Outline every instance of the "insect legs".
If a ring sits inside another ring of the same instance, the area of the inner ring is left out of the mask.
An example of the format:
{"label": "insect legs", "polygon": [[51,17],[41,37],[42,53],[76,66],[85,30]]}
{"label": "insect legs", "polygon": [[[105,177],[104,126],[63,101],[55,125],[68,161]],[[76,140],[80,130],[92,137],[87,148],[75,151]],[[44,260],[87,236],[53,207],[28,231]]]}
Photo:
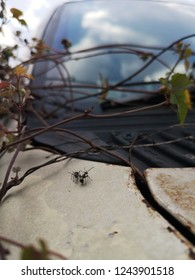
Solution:
{"label": "insect legs", "polygon": [[78,183],[80,183],[82,185],[86,185],[88,181],[92,181],[92,180],[89,176],[88,172],[92,169],[95,167],[90,168],[89,170],[79,171],[68,172],[71,173],[71,177],[73,182]]}

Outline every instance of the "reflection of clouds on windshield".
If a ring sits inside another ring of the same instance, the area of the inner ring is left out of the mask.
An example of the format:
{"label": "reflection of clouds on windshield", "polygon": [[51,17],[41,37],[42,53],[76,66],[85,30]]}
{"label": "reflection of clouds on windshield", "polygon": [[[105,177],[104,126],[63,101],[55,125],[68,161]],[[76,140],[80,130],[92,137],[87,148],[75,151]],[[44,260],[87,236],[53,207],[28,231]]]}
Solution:
{"label": "reflection of clouds on windshield", "polygon": [[[141,23],[146,15],[141,16],[141,20],[135,17],[134,13],[132,13],[127,9],[124,8],[125,3],[120,3],[112,7],[111,12],[105,2],[105,7],[100,10],[86,11],[81,19],[80,25],[85,32],[85,36],[75,45],[75,48],[78,49],[82,46],[82,48],[88,48],[95,45],[105,44],[130,43],[130,42],[138,44],[157,44],[158,42],[152,32],[148,32],[146,25]],[[91,46],[86,44],[90,42],[84,37],[91,37],[91,42],[90,40]],[[123,15],[121,19],[121,14]],[[140,10],[140,6],[138,6]]]}
{"label": "reflection of clouds on windshield", "polygon": [[83,28],[90,28],[88,27],[92,28],[96,27],[97,23],[99,23],[99,21],[101,21],[106,18],[107,18],[108,13],[106,11],[102,10],[97,10],[99,11],[92,11],[87,12],[84,16],[81,24]]}
{"label": "reflection of clouds on windshield", "polygon": [[[82,27],[86,30],[86,34],[76,47],[82,49],[103,44],[128,43],[149,46],[155,46],[166,47],[174,41],[184,36],[194,33],[195,12],[190,12],[185,6],[180,6],[176,4],[172,5],[168,2],[166,6],[159,4],[156,9],[153,5],[153,12],[152,16],[143,9],[142,10],[140,5],[135,5],[133,10],[125,9],[122,3],[118,3],[110,10],[106,7],[92,11],[88,11],[82,18]],[[112,81],[126,78],[142,67],[143,63],[140,58],[128,54],[120,60],[120,63],[116,64],[112,58],[105,57],[96,59],[90,69],[90,75],[96,71],[96,66],[103,70]],[[152,64],[150,67],[150,80],[157,80],[170,70],[157,62]],[[165,63],[170,65],[174,64],[174,57],[166,54],[162,59],[165,59]],[[179,65],[176,70],[178,71],[185,72],[184,66]],[[140,79],[144,78],[148,71],[140,74],[137,78]],[[190,42],[193,49],[195,44],[195,39],[191,39]],[[82,66],[83,70],[87,64],[87,63],[83,61]],[[177,14],[181,13],[181,18]],[[177,17],[175,17],[175,12],[176,11]],[[190,25],[188,21],[192,22]],[[115,76],[113,73],[115,70]],[[121,14],[123,15],[121,19]]]}
{"label": "reflection of clouds on windshield", "polygon": [[[105,3],[104,7],[99,8],[97,3],[97,8],[91,11],[87,9],[81,18],[80,25],[85,32],[85,36],[91,36],[94,44],[115,43],[129,43],[145,45],[160,45],[164,43],[161,39],[159,32],[160,27],[163,33],[162,26],[163,21],[167,26],[167,22],[173,22],[172,17],[172,10],[166,12],[166,16],[161,14],[161,9],[155,9],[155,6],[152,6],[153,10],[153,16],[147,13],[146,14],[144,9],[141,9],[141,5],[134,5],[133,10],[129,10],[130,6],[125,7],[127,3],[119,2],[112,6],[112,8],[109,7],[109,2]],[[82,47],[84,46],[83,42],[85,38],[82,38]],[[165,27],[164,32],[168,31]],[[86,45],[86,48],[91,47]],[[80,44],[76,46],[79,48]],[[155,20],[155,26],[153,25]]]}
{"label": "reflection of clouds on windshield", "polygon": [[[181,11],[181,18],[178,19],[177,6],[171,6],[168,2],[164,7],[161,3],[147,2],[147,8],[152,11],[152,15],[144,9],[142,9],[142,2],[135,4],[131,10],[131,4],[126,2],[114,1],[110,7],[109,1],[104,3],[104,6],[100,5],[98,1],[91,1],[91,9],[89,9],[87,2],[83,2],[75,7],[71,9],[71,5],[68,5],[65,10],[61,21],[64,25],[64,19],[66,19],[66,28],[61,29],[56,37],[59,43],[65,35],[72,43],[71,52],[98,47],[104,45],[124,44],[135,45],[155,47],[166,47],[174,41],[193,32],[193,24],[189,24],[189,20],[195,22],[195,18],[194,13],[191,17]],[[79,60],[66,62],[66,66],[72,77],[79,81],[88,82],[98,82],[100,73],[111,82],[115,82],[124,79],[140,69],[146,62],[135,54],[127,53],[122,55],[110,54],[111,51],[121,51],[118,49],[110,49],[100,50],[108,53],[105,55],[84,59],[84,55],[88,56],[99,53],[98,51],[73,55],[72,58],[82,58]],[[165,65],[174,65],[176,57],[170,52],[159,58],[166,63],[164,65],[157,61],[153,62],[152,65],[140,74],[136,79],[157,80],[170,70]],[[140,51],[153,52],[157,54],[158,50],[138,48]]]}
{"label": "reflection of clouds on windshield", "polygon": [[134,31],[130,29],[128,25],[124,24],[115,23],[113,19],[109,14],[108,11],[100,10],[102,11],[95,11],[89,12],[85,14],[82,20],[81,25],[83,28],[88,29],[89,35],[96,39],[96,41],[100,42],[106,42],[113,43],[118,41],[121,42],[127,41],[129,37],[135,37],[135,34],[136,35]]}
{"label": "reflection of clouds on windshield", "polygon": [[[156,80],[154,81],[159,81],[160,78],[165,77],[165,74],[166,72],[164,68],[158,68],[156,67],[155,71],[151,71],[150,74],[151,75],[147,75],[144,77],[144,81],[146,82],[150,82]],[[185,72],[185,68],[183,63],[181,62],[177,67],[175,72],[174,73],[178,72],[179,73],[183,73]],[[168,71],[167,72],[168,74]]]}
{"label": "reflection of clouds on windshield", "polygon": [[[141,9],[141,5],[134,5],[133,10],[124,7],[128,3],[124,2],[116,3],[110,8],[106,2],[104,6],[99,8],[97,1],[94,9],[90,10],[84,8],[85,13],[82,14],[82,7],[81,5],[79,13],[81,17],[79,24],[85,34],[79,39],[79,34],[77,34],[77,40],[75,48],[87,48],[101,44],[128,43],[152,46],[152,45],[161,46],[170,43],[174,39],[173,36],[172,28],[167,28],[168,26],[175,27],[174,37],[177,38],[185,33],[184,28],[178,28],[178,25],[182,25],[172,16],[174,11],[171,6],[167,4],[167,8],[159,4],[156,9],[154,4],[150,7],[154,10],[152,16],[143,9]],[[74,19],[77,16],[75,15],[70,19],[71,25],[75,25]],[[90,41],[85,38],[90,37]],[[163,33],[167,35],[162,37]],[[151,3],[147,4],[151,6]],[[184,24],[183,20],[181,24]]]}
{"label": "reflection of clouds on windshield", "polygon": [[[97,7],[91,10],[86,9],[85,13],[80,18],[80,25],[82,29],[80,39],[78,34],[76,44],[73,44],[72,51],[76,50],[87,49],[91,47],[111,44],[129,43],[147,46],[165,46],[165,47],[182,35],[186,34],[186,30],[180,22],[176,23],[178,19],[173,18],[173,8],[167,3],[166,7],[159,5],[156,10],[153,4],[153,16],[141,9],[141,5],[135,5],[133,11],[124,8],[125,3],[116,3],[109,10],[106,2],[104,7],[98,8]],[[71,72],[80,79],[86,81],[88,80],[93,81],[99,79],[99,73],[101,73],[107,77],[112,81],[123,79],[134,73],[142,67],[143,61],[135,55],[132,55],[128,54],[121,56],[119,60],[113,55],[112,57],[108,55],[101,57],[99,56],[89,60],[85,59],[81,60],[77,63],[71,62],[67,64]],[[146,79],[153,79],[157,80],[168,70],[157,62],[150,66],[150,77],[146,75],[148,73],[141,73],[139,79],[146,77]],[[168,64],[173,62],[173,58],[167,60]],[[170,26],[174,28],[174,34],[172,28],[166,28]],[[173,23],[177,25],[175,29]],[[86,68],[86,72],[82,70]]]}
{"label": "reflection of clouds on windshield", "polygon": [[[100,73],[103,77],[112,76],[111,72],[113,66],[111,58],[108,56],[104,56],[102,57],[95,57],[93,58],[80,60],[79,63],[76,61],[70,61],[66,63],[66,66],[76,82],[87,82],[96,83],[100,78]],[[110,74],[109,72],[110,69]]]}
{"label": "reflection of clouds on windshield", "polygon": [[142,59],[136,59],[132,57],[128,60],[124,60],[122,64],[121,62],[120,70],[120,74],[122,78],[124,78],[128,76],[129,76],[129,74],[134,72],[138,70],[138,68],[144,63],[140,60]]}

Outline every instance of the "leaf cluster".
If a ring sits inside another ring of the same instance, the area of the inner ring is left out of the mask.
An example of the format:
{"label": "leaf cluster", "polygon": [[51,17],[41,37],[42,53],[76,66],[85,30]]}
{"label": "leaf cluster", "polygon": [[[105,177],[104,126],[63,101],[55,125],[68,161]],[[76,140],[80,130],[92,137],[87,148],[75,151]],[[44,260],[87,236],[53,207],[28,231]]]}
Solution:
{"label": "leaf cluster", "polygon": [[169,101],[171,105],[175,106],[177,110],[179,120],[182,125],[184,124],[189,109],[192,109],[192,104],[189,89],[190,85],[191,86],[192,82],[186,74],[177,73],[173,75],[172,75],[170,80],[169,81],[165,78],[161,78],[160,81],[163,86],[161,90]]}
{"label": "leaf cluster", "polygon": [[39,241],[39,247],[41,248],[36,248],[36,247],[32,245],[26,246],[22,249],[21,254],[21,260],[49,260],[50,258],[50,253],[47,245],[45,241],[41,239]]}
{"label": "leaf cluster", "polygon": [[20,10],[15,8],[11,8],[10,11],[12,13],[12,17],[16,19],[21,25],[26,26],[27,26],[27,25],[26,21],[22,18],[21,17],[23,16],[23,12]]}

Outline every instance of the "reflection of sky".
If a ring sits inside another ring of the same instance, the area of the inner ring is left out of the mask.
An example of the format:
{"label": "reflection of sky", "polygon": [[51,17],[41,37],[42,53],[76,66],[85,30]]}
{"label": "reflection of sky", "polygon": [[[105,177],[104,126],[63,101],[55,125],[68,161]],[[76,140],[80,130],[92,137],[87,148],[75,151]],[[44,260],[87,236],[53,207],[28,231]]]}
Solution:
{"label": "reflection of sky", "polygon": [[[166,47],[176,40],[180,39],[181,37],[195,33],[194,27],[195,17],[195,6],[189,9],[181,7],[175,4],[161,5],[163,3],[138,1],[133,2],[127,1],[116,1],[112,0],[103,2],[102,0],[65,5],[64,9],[60,8],[60,16],[57,14],[54,19],[58,24],[57,30],[49,30],[49,38],[48,44],[53,44],[52,46],[57,49],[64,49],[60,41],[64,38],[68,39],[72,44],[70,49],[71,53],[68,60],[65,65],[72,80],[76,82],[93,83],[100,85],[100,77],[108,79],[109,84],[114,84],[130,76],[140,69],[146,62],[135,54],[126,53],[120,54],[110,54],[111,51],[123,51],[126,49],[113,48],[78,54],[74,54],[74,52],[104,45],[121,44],[128,44],[134,50],[149,52],[156,54],[160,51],[155,50],[151,47]],[[154,61],[149,67],[134,78],[131,82],[150,81],[156,81],[170,70],[159,61]],[[159,58],[170,67],[177,61],[178,56],[173,54],[173,51],[170,51]],[[54,80],[58,72],[50,71],[47,76],[48,80]],[[177,71],[183,70],[181,63],[177,69]],[[132,45],[144,46],[149,48],[139,48]],[[96,56],[86,58],[85,56],[98,55]],[[144,89],[152,90],[151,86]],[[107,54],[101,52],[110,51]],[[58,80],[62,79],[59,76]]]}
{"label": "reflection of sky", "polygon": [[[142,1],[136,3],[135,2],[131,11],[132,3],[124,0],[124,2],[117,1],[111,4],[105,1],[102,6],[100,1],[94,1],[89,9],[88,4],[80,3],[75,5],[71,4],[67,5],[61,17],[61,25],[64,29],[57,32],[55,40],[60,42],[60,40],[64,35],[68,34],[74,46],[74,49],[88,48],[93,45],[89,45],[89,36],[92,43],[96,45],[102,43],[129,43],[160,46],[171,43],[174,40],[188,34],[193,33],[194,29],[193,28],[195,16],[195,9],[182,9],[172,5],[162,6],[159,2],[158,4],[149,2],[144,6]],[[82,36],[84,32],[86,36]],[[162,36],[162,34],[167,36]],[[74,44],[76,40],[76,45]]]}
{"label": "reflection of sky", "polygon": [[[102,7],[98,8],[98,4],[101,0],[90,1],[94,4],[93,12],[85,5],[86,13],[84,17],[82,14],[83,4],[77,3],[74,7],[74,11],[69,9],[74,4],[68,4],[62,18],[62,29],[56,33],[56,44],[58,48],[62,47],[60,43],[61,38],[67,37],[73,44],[72,51],[91,47],[96,45],[118,43],[138,44],[152,46],[166,46],[175,40],[181,37],[195,32],[195,0],[176,0],[176,3],[182,2],[186,4],[191,3],[194,7],[182,6],[168,3],[167,8],[163,8],[160,3],[156,9],[155,4],[148,1],[144,6],[144,1],[140,1],[133,7],[129,5],[128,0],[123,6],[123,2],[119,0],[116,1],[116,6],[113,5],[113,1],[106,0]],[[118,57],[114,56],[114,58],[109,55],[90,59],[87,63],[87,60],[73,61],[66,64],[71,76],[76,76],[78,80],[89,81],[93,80],[99,84],[100,74],[105,78],[109,76],[111,82],[125,78],[140,68],[144,64],[142,60],[132,55]],[[69,0],[54,0],[56,1],[41,0],[37,1],[33,0],[24,1],[18,0],[9,0],[5,2],[9,8],[14,7],[23,11],[24,17],[28,24],[28,30],[24,29],[25,32],[37,37],[41,35],[47,18],[55,7],[65,2],[69,2]],[[160,63],[156,62],[149,67],[148,70],[141,74],[138,78],[148,81],[162,77],[167,70]],[[10,27],[17,30],[22,28],[16,21],[11,20],[9,24],[5,26],[4,36],[0,35],[0,39],[3,44],[14,45],[14,39]],[[52,83],[59,72],[55,72],[51,71],[48,77]],[[161,58],[171,65],[173,56],[172,53],[168,56]],[[122,21],[118,25],[118,18],[122,16]],[[22,52],[21,59],[24,60],[24,52]],[[107,2],[112,2],[111,8]],[[182,68],[180,64],[178,72]],[[176,11],[178,14],[175,18]],[[78,29],[81,25],[82,29]]]}
{"label": "reflection of sky", "polygon": [[[149,43],[151,45],[161,43],[157,41],[156,36],[159,37],[158,32],[155,34],[148,32],[150,28],[150,23],[151,17],[143,14],[140,4],[136,5],[136,9],[132,13],[127,6],[128,2],[124,2],[116,1],[116,6],[112,3],[110,7],[109,1],[102,4],[101,6],[101,0],[97,2],[93,2],[93,6],[91,5],[92,10],[87,7],[88,4],[77,5],[72,9],[73,4],[67,6],[62,15],[60,25],[64,27],[64,30],[58,30],[58,34],[55,34],[55,45],[59,45],[60,39],[68,34],[74,46],[73,50],[78,49],[92,47],[92,46],[107,43],[134,43],[145,44]],[[147,25],[142,23],[143,20],[147,21]],[[76,31],[75,24],[77,25],[77,33],[70,31]],[[140,41],[138,39],[137,32],[139,32]],[[138,18],[138,14],[142,17]],[[151,25],[153,29],[153,21]],[[84,32],[86,36],[82,36]],[[85,14],[82,14],[84,10]]]}
{"label": "reflection of sky", "polygon": [[[56,1],[41,0],[37,1],[33,0],[24,1],[18,0],[8,0],[6,2],[8,9],[12,7],[22,10],[24,14],[24,18],[28,24],[28,29],[33,36],[40,36],[40,30],[42,31],[46,20],[53,10],[57,6],[65,2],[70,2],[70,0],[54,0]],[[137,9],[132,11],[129,7],[126,9],[126,13],[122,12],[124,18],[128,18],[129,16],[133,17],[136,13],[139,8],[140,16],[138,20],[142,23],[143,19],[146,15],[145,8],[140,1],[138,5]],[[173,12],[175,10],[180,11],[182,15],[189,16],[191,18],[194,14],[194,9],[186,8],[184,6],[180,6],[176,4],[169,4],[170,6],[172,5]],[[13,44],[13,39],[9,31],[9,26],[5,26],[6,30],[5,35],[2,39],[3,42],[9,44],[9,43]],[[184,3],[188,5],[195,5],[195,0],[175,0],[176,3],[180,3],[180,2]],[[161,9],[157,9],[153,12],[153,16],[155,16],[162,19],[161,13]],[[167,21],[167,17],[171,22],[172,16],[170,15],[171,11],[164,21]],[[120,15],[122,6],[120,10],[120,0],[117,8]],[[188,20],[182,24],[189,26]],[[15,20],[16,29],[20,27]],[[77,3],[78,7],[80,7],[80,3]],[[194,22],[190,25],[194,27]],[[165,0],[163,1],[170,2],[169,0]],[[109,3],[109,0],[104,1]]]}
{"label": "reflection of sky", "polygon": [[[110,12],[102,9],[103,10],[89,12],[85,15],[84,15],[82,20],[81,25],[83,29],[88,29],[88,35],[92,38],[94,38],[94,43],[97,44],[108,42],[111,44],[112,43],[121,42],[125,42],[129,40],[127,38],[131,37],[132,39],[136,37],[136,35],[134,31],[129,28],[129,26],[124,23],[120,23],[111,17]],[[80,44],[79,47],[80,49]]]}
{"label": "reflection of sky", "polygon": [[[66,38],[72,42],[71,52],[90,48],[91,47],[109,44],[134,44],[151,47],[165,47],[181,37],[195,33],[194,25],[195,21],[195,8],[190,7],[190,10],[178,7],[174,4],[161,5],[161,3],[147,2],[145,6],[143,2],[135,1],[133,6],[130,1],[116,1],[112,2],[108,1],[103,3],[100,1],[90,1],[90,8],[88,3],[70,4],[66,5],[64,11],[61,9],[62,14],[59,23],[61,29],[57,29],[54,35],[54,47],[61,48],[61,39]],[[110,54],[87,59],[73,60],[80,58],[92,53],[71,55],[72,60],[66,62],[66,66],[70,74],[76,81],[93,82],[97,83],[101,74],[103,77],[108,78],[110,82],[116,82],[127,77],[132,74],[143,66],[145,62],[135,55],[125,54],[119,56]],[[146,80],[157,79],[168,72],[168,68],[164,67],[160,62],[156,61],[145,71],[138,76],[137,81]],[[160,58],[170,66],[174,62],[178,58],[173,56],[173,52],[170,52]],[[140,48],[140,50],[154,52],[153,50]]]}

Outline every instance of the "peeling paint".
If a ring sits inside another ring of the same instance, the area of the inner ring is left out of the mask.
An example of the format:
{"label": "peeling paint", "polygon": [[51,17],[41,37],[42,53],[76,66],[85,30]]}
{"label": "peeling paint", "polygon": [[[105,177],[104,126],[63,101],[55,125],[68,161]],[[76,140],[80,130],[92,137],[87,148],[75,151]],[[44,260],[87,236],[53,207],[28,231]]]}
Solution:
{"label": "peeling paint", "polygon": [[135,179],[133,173],[133,172],[131,169],[127,171],[128,175],[127,188],[131,188],[132,183],[136,184],[135,183]]}
{"label": "peeling paint", "polygon": [[142,198],[142,202],[146,205],[147,208],[153,209],[151,210],[156,211],[148,201],[144,198],[143,200]]}
{"label": "peeling paint", "polygon": [[174,228],[170,226],[168,226],[167,229],[170,233],[174,234],[177,238],[179,238],[182,243],[186,244],[186,245],[189,249],[193,249],[191,243],[182,237],[182,235]]}

